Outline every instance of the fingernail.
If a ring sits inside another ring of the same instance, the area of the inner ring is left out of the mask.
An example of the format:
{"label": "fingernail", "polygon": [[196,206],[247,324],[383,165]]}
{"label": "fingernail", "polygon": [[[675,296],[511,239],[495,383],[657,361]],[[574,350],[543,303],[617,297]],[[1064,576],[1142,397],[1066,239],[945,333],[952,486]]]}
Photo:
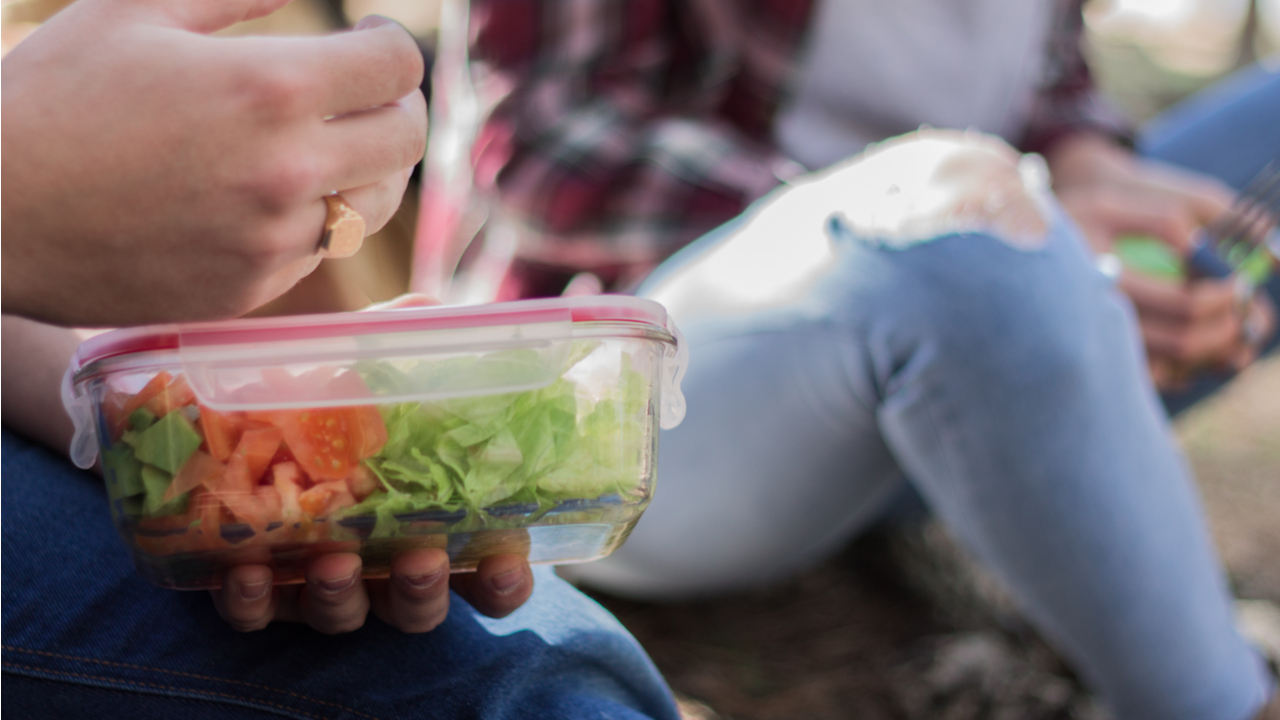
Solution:
{"label": "fingernail", "polygon": [[395,22],[386,17],[378,15],[367,15],[357,22],[354,26],[354,30],[361,30],[368,29]]}
{"label": "fingernail", "polygon": [[414,576],[404,576],[404,581],[414,589],[424,589],[434,584],[442,574],[442,570],[438,570],[429,574]]}
{"label": "fingernail", "polygon": [[491,580],[491,584],[498,593],[505,594],[510,592],[515,589],[522,579],[522,572],[518,569],[514,569],[495,576]]}
{"label": "fingernail", "polygon": [[331,594],[335,594],[343,591],[351,587],[355,582],[359,574],[359,570],[346,578],[330,580],[318,579],[316,584],[324,591]]}
{"label": "fingernail", "polygon": [[239,594],[243,601],[252,602],[261,599],[267,592],[270,586],[266,581],[251,583],[241,583],[239,586]]}

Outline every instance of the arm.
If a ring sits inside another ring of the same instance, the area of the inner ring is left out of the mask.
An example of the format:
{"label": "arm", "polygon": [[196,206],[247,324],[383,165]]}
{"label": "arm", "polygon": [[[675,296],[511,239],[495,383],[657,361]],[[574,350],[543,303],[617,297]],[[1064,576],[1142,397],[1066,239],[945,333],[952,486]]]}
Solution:
{"label": "arm", "polygon": [[[774,170],[783,159],[779,152],[715,117],[728,92],[739,61],[720,19],[703,16],[697,3],[673,2],[601,3],[586,11],[580,2],[475,0],[472,18],[478,33],[472,56],[514,89],[495,111],[483,133],[476,177],[483,187],[487,168],[496,168],[496,186],[505,209],[536,232],[567,239],[547,259],[585,267],[612,262],[654,262],[734,215],[778,183]],[[560,28],[564,31],[545,35],[545,28]]]}
{"label": "arm", "polygon": [[73,427],[62,406],[60,389],[63,374],[81,339],[74,330],[40,324],[20,317],[5,315],[0,317],[3,346],[7,349],[2,358],[3,423],[5,427],[65,454],[70,446]]}

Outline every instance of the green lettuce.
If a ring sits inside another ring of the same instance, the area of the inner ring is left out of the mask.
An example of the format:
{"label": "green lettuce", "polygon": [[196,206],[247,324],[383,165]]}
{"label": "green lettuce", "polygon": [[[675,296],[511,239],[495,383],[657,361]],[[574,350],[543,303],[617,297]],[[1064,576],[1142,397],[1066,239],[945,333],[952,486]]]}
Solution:
{"label": "green lettuce", "polygon": [[[366,463],[381,481],[382,488],[345,512],[344,517],[374,516],[374,538],[399,534],[400,516],[431,511],[466,512],[470,521],[478,521],[480,509],[532,503],[545,510],[566,499],[595,499],[611,495],[632,496],[645,474],[649,388],[648,378],[631,368],[631,357],[622,353],[620,374],[617,384],[592,393],[564,375],[543,387],[527,391],[446,399],[432,402],[391,403],[380,407],[389,432],[386,445]],[[497,360],[465,358],[403,370],[383,361],[360,366],[361,375],[376,395],[435,385],[456,372],[520,372],[518,364],[543,360],[514,353],[496,353]],[[586,358],[599,343],[577,342],[565,366],[567,370]]]}

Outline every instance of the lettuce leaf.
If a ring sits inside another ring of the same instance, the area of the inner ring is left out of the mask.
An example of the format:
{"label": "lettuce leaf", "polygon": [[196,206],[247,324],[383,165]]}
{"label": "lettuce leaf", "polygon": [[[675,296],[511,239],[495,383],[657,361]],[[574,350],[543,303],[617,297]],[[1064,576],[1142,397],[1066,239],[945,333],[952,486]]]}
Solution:
{"label": "lettuce leaf", "polygon": [[[645,472],[641,465],[648,436],[645,418],[651,413],[649,379],[631,368],[631,358],[623,353],[617,384],[603,389],[562,377],[536,390],[380,406],[388,428],[388,441],[380,452],[366,461],[384,487],[345,512],[344,516],[375,516],[374,538],[399,534],[398,516],[432,510],[477,512],[483,508],[533,502],[544,510],[565,499],[592,499],[634,492]],[[405,387],[422,387],[422,377],[409,377],[420,370],[378,362],[361,365],[360,372],[375,394],[388,394]],[[576,342],[566,366],[566,371],[590,355],[599,342]],[[493,372],[522,361],[520,357],[507,353],[494,363]],[[458,362],[458,372],[468,360],[471,372],[486,361],[463,359]],[[439,362],[432,366],[432,383],[442,374]],[[456,369],[448,366],[446,376]]]}

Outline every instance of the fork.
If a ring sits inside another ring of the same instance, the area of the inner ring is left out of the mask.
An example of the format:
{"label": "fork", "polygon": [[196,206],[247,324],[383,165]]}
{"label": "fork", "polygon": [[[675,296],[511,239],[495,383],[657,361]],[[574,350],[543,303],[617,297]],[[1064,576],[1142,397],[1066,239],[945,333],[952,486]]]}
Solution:
{"label": "fork", "polygon": [[1232,207],[1205,226],[1188,259],[1188,273],[1190,277],[1235,277],[1237,298],[1243,305],[1270,276],[1274,264],[1280,262],[1280,193],[1280,160],[1272,160],[1247,184]]}

